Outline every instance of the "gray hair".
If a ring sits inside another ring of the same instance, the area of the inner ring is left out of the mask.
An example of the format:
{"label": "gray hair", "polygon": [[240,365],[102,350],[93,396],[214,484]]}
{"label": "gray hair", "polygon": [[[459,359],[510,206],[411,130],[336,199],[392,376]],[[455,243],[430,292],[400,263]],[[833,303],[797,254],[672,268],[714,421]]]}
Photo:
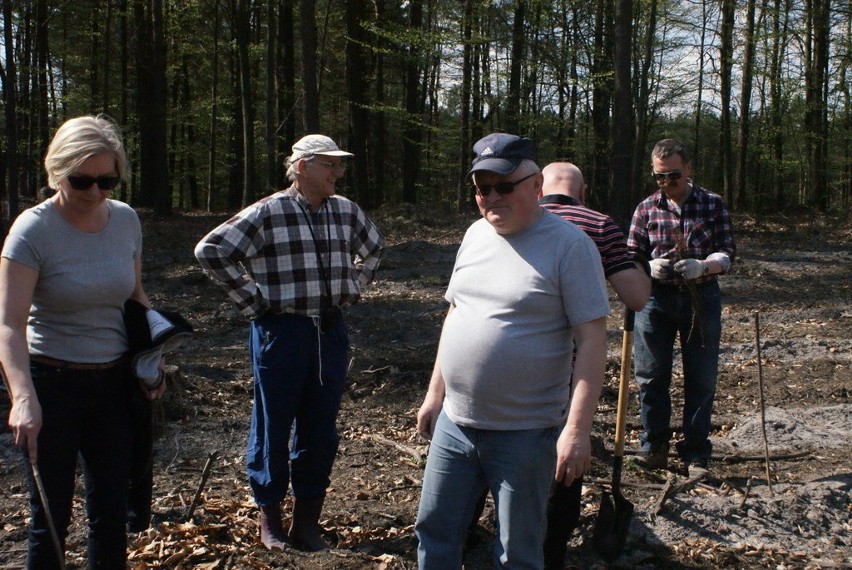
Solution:
{"label": "gray hair", "polygon": [[45,157],[44,164],[48,179],[48,185],[52,188],[58,188],[60,181],[75,171],[87,160],[100,154],[109,153],[113,155],[117,172],[122,181],[126,179],[128,165],[124,147],[118,127],[111,118],[104,114],[94,116],[82,116],[70,119],[63,123],[56,132],[49,146]]}
{"label": "gray hair", "polygon": [[289,181],[292,182],[296,179],[297,169],[297,164],[299,160],[308,159],[310,157],[303,157],[296,159],[298,160],[293,161],[291,156],[286,159],[286,163],[287,167],[286,176]]}
{"label": "gray hair", "polygon": [[657,142],[652,152],[652,156],[662,160],[664,160],[674,155],[680,156],[682,163],[686,164],[690,162],[690,158],[684,145],[675,139],[663,139]]}

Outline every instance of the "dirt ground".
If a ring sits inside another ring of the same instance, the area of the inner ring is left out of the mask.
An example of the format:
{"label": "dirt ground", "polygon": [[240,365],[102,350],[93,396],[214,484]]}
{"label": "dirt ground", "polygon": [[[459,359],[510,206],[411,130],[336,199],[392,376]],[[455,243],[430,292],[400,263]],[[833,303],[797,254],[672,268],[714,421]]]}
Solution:
{"label": "dirt ground", "polygon": [[[373,212],[390,245],[377,280],[348,315],[352,352],[349,386],[339,418],[341,444],[324,513],[325,537],[336,546],[326,553],[268,552],[257,544],[257,512],[246,484],[243,459],[253,389],[246,348],[247,324],[195,263],[191,250],[199,238],[226,217],[186,213],[162,220],[143,213],[145,286],[156,307],[179,310],[196,328],[195,338],[169,361],[180,366],[180,374],[158,411],[159,437],[156,444],[154,527],[131,538],[131,568],[347,568],[416,569],[416,544],[413,529],[427,447],[414,433],[415,415],[428,383],[446,305],[442,297],[467,220],[438,221],[401,209]],[[852,568],[852,455],[848,437],[852,430],[852,229],[847,221],[735,216],[739,255],[732,274],[721,279],[725,303],[719,385],[713,426],[714,456],[709,480],[661,501],[667,474],[646,472],[627,459],[622,490],[636,508],[624,554],[610,568]],[[595,427],[595,459],[584,492],[584,510],[565,563],[568,568],[607,568],[591,547],[591,535],[603,491],[609,482],[619,368],[622,312],[613,295],[607,380]],[[0,569],[24,566],[28,510],[23,468],[5,430],[0,439]],[[494,527],[489,503],[466,559],[466,569],[490,568]],[[67,552],[68,568],[85,568],[85,518],[79,493]],[[635,386],[631,386],[627,447],[637,448],[639,427]],[[191,516],[187,517],[207,461],[212,469]],[[669,476],[683,481],[682,467],[673,457]],[[676,407],[682,396],[676,371],[674,394]],[[755,315],[759,315],[760,361],[757,352]],[[2,396],[0,414],[7,417],[6,396]],[[761,415],[760,376],[765,405]]]}

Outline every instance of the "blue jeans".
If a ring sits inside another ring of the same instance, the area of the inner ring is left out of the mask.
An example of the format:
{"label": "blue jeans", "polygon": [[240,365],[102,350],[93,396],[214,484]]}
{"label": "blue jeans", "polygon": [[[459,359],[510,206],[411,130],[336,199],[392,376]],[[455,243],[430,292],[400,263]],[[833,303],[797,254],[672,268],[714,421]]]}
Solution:
{"label": "blue jeans", "polygon": [[556,463],[556,443],[560,428],[508,431],[483,430],[458,426],[442,412],[438,419],[430,447],[423,483],[415,530],[419,542],[418,557],[420,570],[445,570],[461,568],[463,543],[478,499],[486,488],[490,488],[497,512],[498,538],[495,544],[495,568],[542,568],[547,503]]}
{"label": "blue jeans", "polygon": [[635,376],[639,386],[640,414],[644,430],[640,437],[643,451],[655,450],[668,443],[672,434],[670,423],[672,412],[670,390],[675,339],[679,334],[684,376],[683,439],[677,446],[679,455],[686,463],[710,458],[712,447],[709,437],[711,426],[711,417],[717,381],[719,349],[721,332],[721,294],[716,280],[697,286],[699,312],[694,323],[691,292],[674,287],[654,284],[652,294],[644,309],[636,314],[634,336]]}
{"label": "blue jeans", "polygon": [[[253,321],[250,328],[250,351],[254,372],[254,402],[247,451],[247,475],[258,506],[278,505],[282,502],[291,483],[295,498],[312,499],[324,497],[339,443],[336,421],[344,388],[348,359],[349,342],[343,319],[329,333],[320,332],[319,323],[306,316],[268,314]],[[293,430],[292,449],[290,445],[291,426]]]}
{"label": "blue jeans", "polygon": [[[43,425],[38,437],[38,467],[50,509],[63,551],[71,516],[78,456],[81,461],[85,487],[85,500],[88,519],[88,568],[108,569],[125,568],[127,539],[125,529],[131,445],[130,398],[136,382],[126,364],[102,371],[86,371],[55,368],[41,363],[31,362],[31,374],[43,413]],[[57,557],[42,504],[29,467],[29,460],[25,457],[30,493],[31,522],[28,535],[28,568],[35,570],[58,568]]]}

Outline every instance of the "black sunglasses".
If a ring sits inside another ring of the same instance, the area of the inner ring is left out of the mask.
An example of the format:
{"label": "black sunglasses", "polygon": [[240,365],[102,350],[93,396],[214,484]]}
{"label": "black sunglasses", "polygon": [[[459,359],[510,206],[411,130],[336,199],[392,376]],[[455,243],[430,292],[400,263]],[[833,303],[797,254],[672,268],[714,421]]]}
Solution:
{"label": "black sunglasses", "polygon": [[97,183],[98,188],[101,190],[113,190],[121,181],[120,177],[114,176],[101,176],[95,177],[84,175],[70,175],[66,177],[71,187],[76,190],[86,190],[91,188],[92,184]]}
{"label": "black sunglasses", "polygon": [[667,178],[672,181],[679,180],[683,175],[682,171],[678,170],[673,170],[675,171],[656,173],[658,172],[652,172],[652,176],[653,176],[655,180],[660,181]]}
{"label": "black sunglasses", "polygon": [[503,182],[493,185],[480,186],[474,183],[470,188],[477,193],[481,197],[486,197],[490,194],[492,190],[496,191],[498,195],[503,196],[511,193],[515,188],[515,186],[538,174],[538,172],[533,172],[533,173],[513,182]]}

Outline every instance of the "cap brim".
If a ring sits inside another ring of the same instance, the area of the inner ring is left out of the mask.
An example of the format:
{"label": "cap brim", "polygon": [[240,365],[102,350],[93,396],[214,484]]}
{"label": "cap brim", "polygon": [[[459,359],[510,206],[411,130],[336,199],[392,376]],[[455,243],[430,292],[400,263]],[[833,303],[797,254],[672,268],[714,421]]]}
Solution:
{"label": "cap brim", "polygon": [[476,172],[483,171],[492,172],[501,175],[505,175],[510,174],[518,168],[523,159],[486,158],[473,165],[467,175],[469,177]]}
{"label": "cap brim", "polygon": [[311,154],[317,155],[321,155],[341,157],[352,157],[355,155],[352,153],[340,150],[329,150],[325,151],[316,151]]}

